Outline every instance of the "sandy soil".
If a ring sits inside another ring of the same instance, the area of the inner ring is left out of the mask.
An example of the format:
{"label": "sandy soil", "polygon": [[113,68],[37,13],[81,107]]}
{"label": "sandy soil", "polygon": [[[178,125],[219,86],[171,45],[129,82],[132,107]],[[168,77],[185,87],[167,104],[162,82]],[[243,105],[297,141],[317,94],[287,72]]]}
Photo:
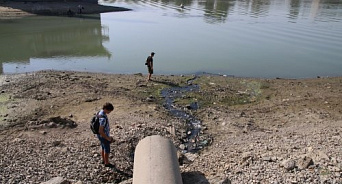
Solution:
{"label": "sandy soil", "polygon": [[[80,15],[78,12],[78,5],[82,5],[83,9],[82,10],[82,14],[92,14],[109,12],[124,11],[130,10],[125,8],[119,7],[105,6],[97,4],[81,2],[74,1],[68,2],[63,2],[53,1],[49,2],[43,1],[44,2],[38,1],[28,1],[22,2],[4,1],[0,1],[0,18],[4,19],[5,18],[11,18],[28,16],[37,15],[53,15],[72,16],[76,16]],[[70,14],[68,14],[68,9],[72,10]]]}
{"label": "sandy soil", "polygon": [[[173,117],[163,106],[164,101],[160,94],[161,89],[177,86],[185,86],[187,80],[194,76],[155,76],[153,81],[147,82],[142,74],[127,75],[52,71],[41,71],[32,73],[13,75],[1,75],[0,80],[0,118],[1,122],[0,143],[2,148],[0,152],[0,164],[2,169],[0,183],[34,183],[46,181],[56,176],[61,176],[73,182],[80,181],[84,183],[131,182],[134,149],[139,140],[149,135],[159,134],[171,139],[179,151],[181,169],[184,183],[337,183],[341,183],[342,163],[342,107],[341,103],[342,77],[307,79],[257,79],[202,75],[193,81],[201,87],[199,91],[190,92],[175,100],[175,106],[193,115],[202,121],[202,128],[199,141],[206,142],[204,148],[194,153],[186,153],[183,146],[187,128],[183,120]],[[112,145],[113,153],[110,159],[118,167],[119,171],[113,171],[102,166],[98,152],[98,142],[89,129],[89,121],[92,116],[106,102],[112,102],[116,108],[109,116],[111,131],[116,141]],[[187,107],[193,102],[197,102],[200,108],[196,110]],[[308,165],[302,163],[309,159]]]}

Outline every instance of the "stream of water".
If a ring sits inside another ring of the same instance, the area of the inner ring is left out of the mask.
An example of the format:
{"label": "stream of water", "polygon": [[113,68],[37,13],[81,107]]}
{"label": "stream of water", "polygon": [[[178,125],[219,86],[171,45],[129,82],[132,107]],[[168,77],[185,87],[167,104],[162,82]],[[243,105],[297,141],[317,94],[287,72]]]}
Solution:
{"label": "stream of water", "polygon": [[199,90],[199,86],[191,83],[197,78],[195,77],[187,81],[187,85],[183,87],[176,87],[166,88],[161,91],[161,95],[165,100],[164,105],[165,109],[169,111],[172,115],[185,121],[187,126],[187,138],[184,143],[186,147],[185,151],[192,152],[197,150],[205,146],[205,141],[204,143],[200,141],[199,135],[201,131],[201,121],[189,113],[193,110],[197,110],[199,108],[199,104],[197,102],[193,102],[187,106],[188,111],[184,110],[179,107],[175,106],[174,101],[178,98],[183,98],[187,92],[193,92]]}

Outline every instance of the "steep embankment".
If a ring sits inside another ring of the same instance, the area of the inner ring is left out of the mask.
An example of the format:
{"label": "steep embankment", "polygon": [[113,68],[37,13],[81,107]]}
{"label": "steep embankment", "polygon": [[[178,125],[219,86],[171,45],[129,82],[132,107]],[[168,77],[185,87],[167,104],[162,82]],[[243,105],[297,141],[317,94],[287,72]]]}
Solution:
{"label": "steep embankment", "polygon": [[[49,2],[31,1],[20,2],[6,1],[0,1],[0,18],[7,18],[20,17],[34,15],[53,15],[57,16],[61,15],[68,16],[78,16],[86,14],[95,14],[107,12],[127,11],[130,9],[120,7],[106,6],[100,5],[95,3],[79,2],[75,1],[69,2],[60,1],[62,2],[54,1]],[[79,5],[81,5],[81,9],[82,11],[80,15],[79,11]]]}

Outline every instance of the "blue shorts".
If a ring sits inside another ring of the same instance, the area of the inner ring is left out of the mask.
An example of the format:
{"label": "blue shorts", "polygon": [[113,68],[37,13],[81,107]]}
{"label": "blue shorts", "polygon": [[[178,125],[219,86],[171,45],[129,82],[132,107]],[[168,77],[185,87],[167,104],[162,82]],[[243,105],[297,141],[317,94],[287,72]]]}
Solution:
{"label": "blue shorts", "polygon": [[105,153],[110,153],[110,142],[107,140],[103,138],[98,134],[97,136],[100,141],[102,149],[103,151],[104,149]]}

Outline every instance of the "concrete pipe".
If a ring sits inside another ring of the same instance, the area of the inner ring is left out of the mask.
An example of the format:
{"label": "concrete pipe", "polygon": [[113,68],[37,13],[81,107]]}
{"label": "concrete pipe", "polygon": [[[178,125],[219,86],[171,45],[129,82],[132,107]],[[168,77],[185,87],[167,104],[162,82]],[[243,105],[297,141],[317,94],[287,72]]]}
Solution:
{"label": "concrete pipe", "polygon": [[170,140],[158,135],[152,135],[154,136],[149,136],[140,141],[137,146],[135,152],[134,164],[133,175],[133,184],[182,184],[182,180],[179,167],[177,156],[176,148]]}

